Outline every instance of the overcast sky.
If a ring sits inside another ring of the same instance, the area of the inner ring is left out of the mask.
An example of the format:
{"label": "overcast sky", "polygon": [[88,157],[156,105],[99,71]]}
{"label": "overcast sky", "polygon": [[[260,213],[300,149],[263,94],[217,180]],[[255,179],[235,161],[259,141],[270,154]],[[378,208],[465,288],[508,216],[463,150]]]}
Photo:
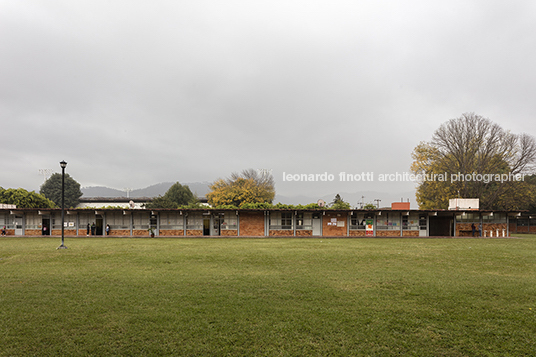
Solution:
{"label": "overcast sky", "polygon": [[[516,133],[536,134],[536,3],[532,1],[443,1],[351,0],[190,1],[0,0],[0,186],[38,190],[44,179],[38,169],[51,169],[60,173],[59,161],[68,161],[67,172],[84,187],[100,185],[115,188],[141,188],[161,182],[176,181],[182,182],[211,181],[248,168],[272,170],[279,195],[318,194],[367,190],[401,192],[414,189],[412,182],[379,182],[379,174],[409,172],[412,149],[422,141],[428,141],[441,124],[466,112],[475,112]],[[332,182],[284,182],[283,174],[334,174]],[[339,173],[374,173],[374,182],[344,183],[339,181]]]}

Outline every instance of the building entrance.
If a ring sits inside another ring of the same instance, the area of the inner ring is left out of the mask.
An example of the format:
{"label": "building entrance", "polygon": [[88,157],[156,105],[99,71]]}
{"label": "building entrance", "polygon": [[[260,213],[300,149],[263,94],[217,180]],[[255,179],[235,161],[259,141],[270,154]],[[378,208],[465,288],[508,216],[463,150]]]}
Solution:
{"label": "building entrance", "polygon": [[50,218],[48,217],[43,217],[42,220],[42,235],[46,236],[49,235],[50,235]]}
{"label": "building entrance", "polygon": [[103,235],[103,217],[99,215],[97,217],[96,215],[95,233],[95,235]]}
{"label": "building entrance", "polygon": [[451,217],[429,216],[429,236],[453,236],[453,220]]}

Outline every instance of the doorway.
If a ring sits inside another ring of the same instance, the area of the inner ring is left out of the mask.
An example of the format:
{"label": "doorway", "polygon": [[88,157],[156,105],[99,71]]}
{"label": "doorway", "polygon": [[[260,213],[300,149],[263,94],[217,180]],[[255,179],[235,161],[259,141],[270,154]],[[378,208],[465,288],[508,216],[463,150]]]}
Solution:
{"label": "doorway", "polygon": [[220,236],[221,234],[221,224],[223,220],[223,215],[221,214],[215,214],[213,217],[213,222],[211,235],[216,236]]}
{"label": "doorway", "polygon": [[210,235],[210,217],[203,217],[203,235],[206,236]]}
{"label": "doorway", "polygon": [[95,235],[103,235],[103,217],[99,215],[97,217],[96,215],[96,220]]}
{"label": "doorway", "polygon": [[42,235],[45,236],[50,235],[50,218],[48,217],[43,217],[42,220]]}
{"label": "doorway", "polygon": [[452,217],[429,216],[429,236],[453,236],[453,221]]}
{"label": "doorway", "polygon": [[16,215],[15,218],[15,235],[19,236],[23,235],[23,216],[21,215]]}
{"label": "doorway", "polygon": [[312,235],[315,236],[320,236],[322,235],[321,222],[321,214],[316,212],[312,214]]}

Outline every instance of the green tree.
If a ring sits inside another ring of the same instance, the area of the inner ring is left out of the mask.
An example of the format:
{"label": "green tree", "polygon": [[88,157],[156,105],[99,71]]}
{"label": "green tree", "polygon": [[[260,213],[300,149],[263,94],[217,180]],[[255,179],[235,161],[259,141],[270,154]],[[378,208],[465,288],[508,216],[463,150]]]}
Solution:
{"label": "green tree", "polygon": [[33,191],[30,192],[26,190],[21,188],[15,189],[4,189],[0,186],[0,203],[8,204],[12,204],[17,206],[17,208],[53,208],[57,206],[53,202],[42,195],[37,193]]}
{"label": "green tree", "polygon": [[[40,188],[40,193],[55,203],[59,207],[61,207],[62,183],[62,174],[58,173],[54,173]],[[65,206],[67,208],[74,208],[79,204],[79,200],[82,195],[79,183],[68,174],[65,174],[65,190],[64,194]]]}
{"label": "green tree", "polygon": [[188,206],[197,203],[197,199],[188,186],[189,185],[182,185],[178,182],[175,182],[166,192],[163,196],[159,196],[153,199],[154,200],[146,205],[147,208],[170,208],[174,209],[183,206]]}
{"label": "green tree", "polygon": [[[449,198],[479,198],[481,209],[519,209],[527,204],[532,195],[531,184],[513,179],[515,175],[532,174],[536,160],[536,139],[528,134],[513,135],[488,119],[473,113],[466,113],[441,125],[435,132],[430,142],[421,142],[412,153],[413,161],[411,171],[421,178],[418,183],[416,198],[421,209],[447,209]],[[497,179],[504,175],[508,176],[508,180]]]}
{"label": "green tree", "polygon": [[224,179],[218,179],[208,187],[212,190],[207,195],[208,202],[214,207],[230,205],[238,207],[246,203],[272,203],[275,196],[274,180],[272,174],[262,173],[252,169],[248,169],[241,172],[240,174],[236,173],[232,173],[230,178]]}
{"label": "green tree", "polygon": [[330,205],[329,209],[351,209],[351,207],[350,203],[344,201],[340,195],[341,194],[336,194],[336,195],[334,198],[334,199]]}

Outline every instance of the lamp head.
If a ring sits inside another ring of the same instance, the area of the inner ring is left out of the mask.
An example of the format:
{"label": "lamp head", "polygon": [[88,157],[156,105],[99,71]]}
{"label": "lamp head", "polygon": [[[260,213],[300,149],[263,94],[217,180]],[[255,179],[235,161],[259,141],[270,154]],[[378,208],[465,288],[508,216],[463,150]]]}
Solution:
{"label": "lamp head", "polygon": [[66,163],[63,159],[60,163],[61,168],[64,169],[65,169],[67,165],[67,161]]}

